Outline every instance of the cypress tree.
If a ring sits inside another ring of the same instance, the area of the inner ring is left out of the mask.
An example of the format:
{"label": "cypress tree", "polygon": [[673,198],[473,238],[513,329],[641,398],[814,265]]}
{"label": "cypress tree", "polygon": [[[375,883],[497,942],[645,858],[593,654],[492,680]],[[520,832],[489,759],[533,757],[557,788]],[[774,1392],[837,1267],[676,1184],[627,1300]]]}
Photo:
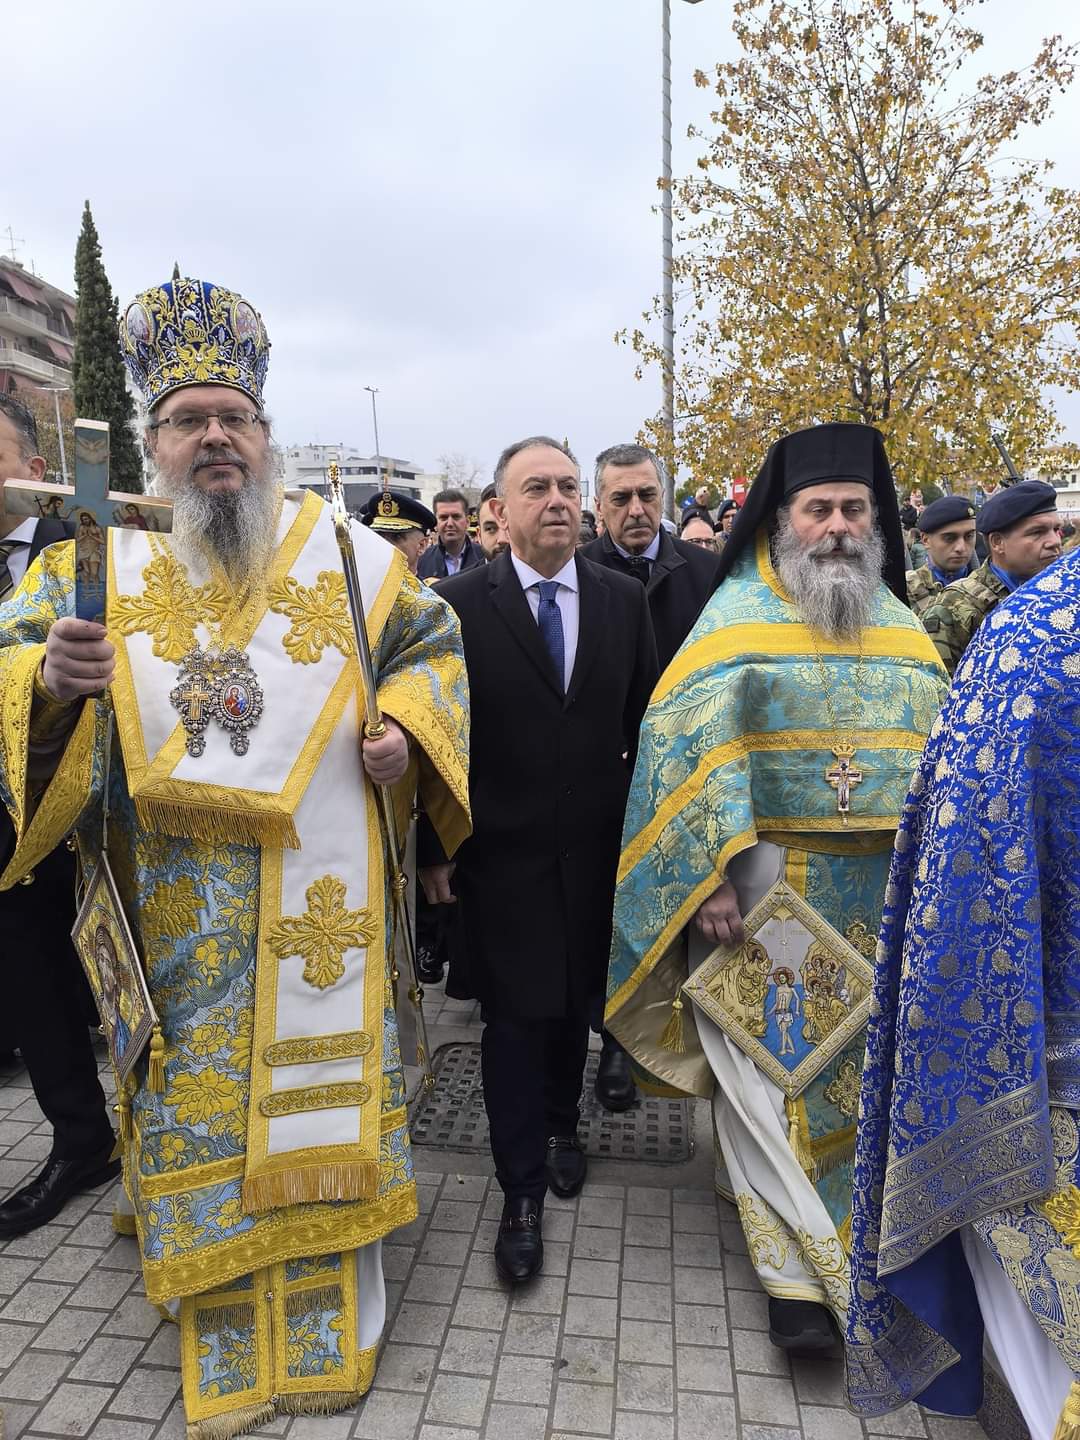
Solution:
{"label": "cypress tree", "polygon": [[143,491],[143,468],[134,433],[135,408],[125,382],[125,371],[118,340],[118,305],[103,265],[99,239],[89,205],[86,200],[75,254],[76,332],[72,368],[75,411],[78,417],[108,422],[110,429],[110,489],[137,493]]}

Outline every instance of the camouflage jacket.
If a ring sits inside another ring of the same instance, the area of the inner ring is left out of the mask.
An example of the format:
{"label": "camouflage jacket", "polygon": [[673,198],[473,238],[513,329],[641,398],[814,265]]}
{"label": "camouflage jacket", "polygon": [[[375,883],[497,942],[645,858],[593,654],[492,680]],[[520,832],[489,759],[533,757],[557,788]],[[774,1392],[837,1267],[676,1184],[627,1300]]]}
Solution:
{"label": "camouflage jacket", "polygon": [[945,587],[934,577],[928,566],[924,564],[918,568],[908,571],[906,577],[908,603],[915,615],[921,617],[930,604],[939,596]]}
{"label": "camouflage jacket", "polygon": [[984,562],[973,573],[941,590],[920,615],[923,625],[930,635],[949,674],[953,674],[965,649],[983,620],[1010,592],[992,571],[988,562]]}

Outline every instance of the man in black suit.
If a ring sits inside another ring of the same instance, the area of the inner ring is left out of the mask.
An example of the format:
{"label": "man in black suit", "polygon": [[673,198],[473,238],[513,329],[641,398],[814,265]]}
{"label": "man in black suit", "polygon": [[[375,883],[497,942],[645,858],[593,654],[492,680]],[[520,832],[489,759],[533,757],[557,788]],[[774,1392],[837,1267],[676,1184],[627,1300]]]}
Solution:
{"label": "man in black suit", "polygon": [[417,571],[419,578],[432,582],[438,582],[473,568],[482,567],[485,562],[484,552],[468,535],[468,508],[465,495],[457,489],[447,489],[438,493],[433,500],[437,537],[437,542],[429,547],[420,558]]}
{"label": "man in black suit", "polygon": [[580,527],[579,466],[563,443],[534,436],[504,450],[495,471],[496,501],[506,521],[511,547],[485,567],[442,583],[440,592],[460,617],[470,684],[472,836],[458,852],[456,866],[439,864],[420,870],[428,897],[445,903],[460,894],[466,943],[452,957],[447,993],[480,999],[484,1008],[483,1082],[497,1176],[506,1199],[495,1254],[500,1273],[513,1283],[527,1279],[542,1266],[541,1216],[546,1188],[566,1197],[581,1189],[587,1165],[575,1137],[591,1010],[603,988],[610,942],[612,905],[624,809],[640,721],[657,676],[655,648],[644,590],[574,554]]}
{"label": "man in black suit", "polygon": [[[657,646],[659,669],[665,670],[689,632],[718,581],[719,553],[674,538],[662,528],[663,469],[659,458],[645,446],[620,443],[597,455],[594,484],[597,508],[606,528],[598,539],[583,547],[582,554],[601,566],[633,576],[645,586]],[[595,1085],[596,1097],[609,1111],[629,1109],[638,1099],[627,1056],[612,1036],[602,1030],[602,1048]]]}
{"label": "man in black suit", "polygon": [[[22,883],[0,893],[0,960],[4,975],[5,1048],[18,1047],[27,1068],[36,1100],[53,1129],[53,1151],[38,1176],[0,1203],[0,1241],[30,1231],[55,1217],[73,1194],[118,1175],[120,1161],[112,1159],[114,1140],[88,1028],[97,1021],[93,999],[69,937],[74,918],[75,856],[63,845],[46,857]],[[73,535],[73,526],[60,520],[7,518],[0,505],[0,603],[12,594],[42,548]],[[12,396],[0,394],[0,479],[42,479],[45,460],[38,454],[36,424],[32,413]],[[14,831],[8,815],[0,809],[0,871],[14,849]]]}

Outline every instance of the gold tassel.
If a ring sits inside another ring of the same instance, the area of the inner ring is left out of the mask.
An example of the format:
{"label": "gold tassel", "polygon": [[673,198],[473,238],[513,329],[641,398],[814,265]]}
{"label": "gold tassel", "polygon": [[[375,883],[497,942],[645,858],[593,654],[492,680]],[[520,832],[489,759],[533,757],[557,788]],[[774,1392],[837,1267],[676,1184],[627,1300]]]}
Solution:
{"label": "gold tassel", "polygon": [[686,1049],[684,1032],[683,1005],[680,993],[677,991],[672,1003],[671,1015],[660,1037],[659,1042],[660,1047],[676,1054],[684,1054]]}
{"label": "gold tassel", "polygon": [[1080,1380],[1073,1379],[1051,1440],[1080,1440]]}
{"label": "gold tassel", "polygon": [[111,1218],[112,1226],[114,1233],[124,1236],[137,1236],[137,1229],[135,1216],[124,1212],[114,1211]]}
{"label": "gold tassel", "polygon": [[165,1089],[164,1068],[164,1059],[165,1047],[160,1025],[154,1024],[150,1040],[147,1084],[151,1091],[158,1094],[164,1094]]}
{"label": "gold tassel", "polygon": [[785,1107],[789,1125],[789,1145],[798,1163],[809,1178],[814,1179],[815,1159],[804,1141],[801,1128],[797,1101],[785,1098]]}
{"label": "gold tassel", "polygon": [[119,1118],[119,1132],[121,1144],[125,1145],[131,1142],[133,1135],[132,1116],[130,1103],[126,1094],[118,1094],[117,1104],[114,1108]]}
{"label": "gold tassel", "polygon": [[202,841],[209,844],[241,844],[293,849],[301,848],[293,817],[279,812],[256,813],[246,809],[171,802],[135,796],[136,815],[144,828]]}

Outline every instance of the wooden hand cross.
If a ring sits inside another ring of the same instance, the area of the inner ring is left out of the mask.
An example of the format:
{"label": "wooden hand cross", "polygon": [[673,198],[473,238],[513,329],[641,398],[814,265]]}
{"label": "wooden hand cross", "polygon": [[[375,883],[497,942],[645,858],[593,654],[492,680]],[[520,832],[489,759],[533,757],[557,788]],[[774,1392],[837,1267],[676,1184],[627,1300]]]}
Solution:
{"label": "wooden hand cross", "polygon": [[76,563],[76,617],[104,623],[106,592],[106,531],[111,525],[166,533],[172,528],[172,505],[170,501],[108,490],[109,456],[109,426],[101,421],[75,419],[75,487],[14,479],[6,480],[2,490],[3,508],[8,514],[67,520],[75,523]]}

